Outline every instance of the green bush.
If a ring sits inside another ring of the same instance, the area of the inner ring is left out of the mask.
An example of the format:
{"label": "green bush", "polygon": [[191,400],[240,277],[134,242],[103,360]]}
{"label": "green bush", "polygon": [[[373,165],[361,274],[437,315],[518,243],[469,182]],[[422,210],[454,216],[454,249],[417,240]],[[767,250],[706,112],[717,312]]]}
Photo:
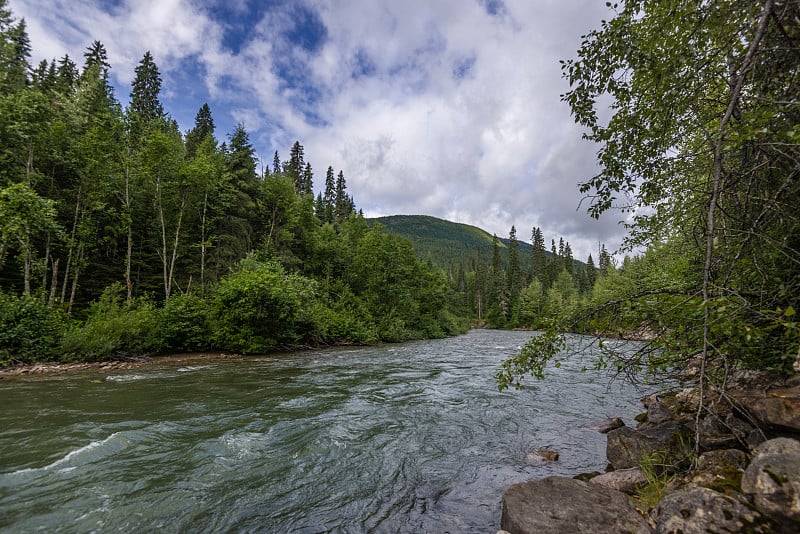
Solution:
{"label": "green bush", "polygon": [[280,265],[248,259],[240,264],[240,269],[222,279],[213,296],[210,313],[210,319],[215,331],[214,335],[217,348],[245,353],[262,353],[281,345],[293,345],[309,339],[316,330],[310,310],[315,301],[316,283],[312,280],[299,275],[286,273]]}
{"label": "green bush", "polygon": [[159,327],[160,313],[154,304],[146,297],[136,298],[127,303],[122,296],[124,289],[121,284],[114,284],[106,289],[98,300],[90,306],[88,317],[82,326],[71,329],[64,337],[61,349],[63,359],[86,361],[98,361],[128,356],[132,356],[161,351],[163,342]]}
{"label": "green bush", "polygon": [[66,322],[58,311],[47,306],[42,300],[32,297],[10,295],[0,291],[0,367],[18,363],[30,363],[53,358],[57,347],[66,328]]}
{"label": "green bush", "polygon": [[208,302],[195,295],[181,295],[172,296],[160,311],[160,335],[163,345],[163,350],[178,352],[194,352],[207,350],[213,345],[212,336],[208,322]]}

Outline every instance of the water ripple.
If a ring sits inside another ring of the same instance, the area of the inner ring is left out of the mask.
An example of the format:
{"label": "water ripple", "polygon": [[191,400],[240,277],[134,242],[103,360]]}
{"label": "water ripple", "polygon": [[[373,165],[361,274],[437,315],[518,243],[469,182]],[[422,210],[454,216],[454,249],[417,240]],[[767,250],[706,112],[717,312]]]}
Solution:
{"label": "water ripple", "polygon": [[[521,332],[474,331],[458,338],[374,347],[320,350],[284,356],[118,372],[101,381],[77,375],[57,382],[0,384],[0,402],[3,406],[0,469],[0,530],[124,531],[405,532],[485,532],[498,530],[500,495],[507,485],[531,478],[603,469],[605,437],[584,427],[594,420],[612,416],[633,418],[640,393],[626,386],[608,387],[608,377],[600,372],[577,373],[587,360],[581,355],[564,356],[561,369],[553,369],[545,382],[530,382],[520,391],[497,392],[493,376],[501,361],[519,349],[529,335]],[[559,462],[531,462],[531,450],[549,447],[561,453]]]}

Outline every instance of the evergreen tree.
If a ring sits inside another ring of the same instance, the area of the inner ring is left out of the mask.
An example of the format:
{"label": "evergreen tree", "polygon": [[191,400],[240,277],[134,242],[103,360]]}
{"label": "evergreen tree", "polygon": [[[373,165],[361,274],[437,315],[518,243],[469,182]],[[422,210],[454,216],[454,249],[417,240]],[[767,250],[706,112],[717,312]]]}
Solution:
{"label": "evergreen tree", "polygon": [[58,62],[56,73],[57,74],[56,89],[63,94],[71,93],[75,88],[76,82],[79,76],[77,65],[73,62],[69,56],[65,54]]}
{"label": "evergreen tree", "polygon": [[98,74],[103,80],[107,81],[108,77],[108,72],[110,68],[110,64],[108,63],[107,52],[103,44],[96,39],[87,49],[84,53],[84,57],[85,61],[84,66],[84,74],[94,67],[98,69]]}
{"label": "evergreen tree", "polygon": [[282,172],[282,166],[280,158],[277,149],[274,154],[273,161],[273,176],[277,176],[281,174]]}
{"label": "evergreen tree", "polygon": [[24,19],[16,23],[7,5],[7,0],[0,0],[0,90],[0,94],[25,87],[28,81],[27,74],[30,68],[29,61],[31,49]]}
{"label": "evergreen tree", "polygon": [[574,260],[569,242],[565,242],[564,246],[563,255],[563,267],[568,273],[573,274],[574,268]]}
{"label": "evergreen tree", "polygon": [[509,292],[510,305],[512,308],[523,286],[523,282],[521,274],[519,255],[519,243],[517,239],[516,228],[512,225],[509,235],[508,262],[506,286]]}
{"label": "evergreen tree", "polygon": [[341,222],[347,219],[354,209],[352,198],[347,195],[346,188],[346,182],[342,171],[340,171],[337,177],[335,193],[335,200],[334,209],[336,221]]}
{"label": "evergreen tree", "polygon": [[301,194],[313,194],[313,174],[311,166],[309,162],[306,162],[305,168],[304,168],[302,176],[302,183]]}
{"label": "evergreen tree", "polygon": [[604,244],[600,248],[599,262],[598,269],[600,273],[600,277],[606,275],[609,269],[609,268],[613,266],[611,255],[607,251]]}
{"label": "evergreen tree", "polygon": [[589,253],[586,264],[586,275],[588,290],[591,290],[594,286],[597,276],[597,272],[592,255]]}
{"label": "evergreen tree", "polygon": [[198,111],[196,115],[194,128],[186,133],[185,140],[186,154],[189,158],[193,157],[199,144],[209,135],[213,138],[215,127],[210,108],[206,102]]}
{"label": "evergreen tree", "polygon": [[326,173],[325,187],[323,196],[322,198],[324,211],[322,217],[323,222],[334,223],[335,221],[336,184],[336,182],[333,168],[329,166]]}
{"label": "evergreen tree", "polygon": [[130,96],[130,104],[129,113],[135,120],[144,127],[148,126],[165,116],[162,104],[159,99],[162,80],[157,66],[151,54],[148,50],[135,70],[135,75]]}
{"label": "evergreen tree", "polygon": [[286,170],[288,177],[290,177],[295,185],[296,192],[303,193],[305,189],[304,176],[303,174],[305,166],[304,155],[304,147],[296,140],[290,150],[290,158]]}
{"label": "evergreen tree", "polygon": [[547,258],[544,239],[540,227],[534,227],[532,232],[531,273],[528,279],[532,280],[535,276],[545,286],[548,280],[547,269]]}

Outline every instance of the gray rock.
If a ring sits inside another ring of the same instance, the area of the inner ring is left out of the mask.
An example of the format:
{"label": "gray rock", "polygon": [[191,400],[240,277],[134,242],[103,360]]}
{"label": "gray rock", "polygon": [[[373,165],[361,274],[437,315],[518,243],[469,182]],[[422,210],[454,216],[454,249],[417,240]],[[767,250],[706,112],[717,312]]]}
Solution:
{"label": "gray rock", "polygon": [[613,471],[591,478],[589,482],[628,494],[633,494],[639,488],[647,485],[647,479],[641,468],[637,467],[629,469],[624,469]]}
{"label": "gray rock", "polygon": [[595,534],[629,532],[646,533],[653,532],[646,520],[629,505],[626,495],[602,486],[564,477],[549,477],[539,480],[516,484],[507,489],[503,496],[501,528],[512,534],[535,533],[539,534],[558,533],[590,533]]}
{"label": "gray rock", "polygon": [[726,449],[706,452],[699,457],[691,479],[693,484],[727,494],[741,491],[741,479],[748,459],[744,452],[736,449]]}
{"label": "gray rock", "polygon": [[744,532],[770,532],[762,525],[763,521],[760,515],[735,499],[707,488],[695,487],[688,487],[669,494],[660,501],[657,510],[657,522],[656,533],[661,534],[690,534]]}
{"label": "gray rock", "polygon": [[742,491],[751,497],[756,507],[762,512],[786,528],[794,528],[800,530],[800,483],[800,441],[789,438],[776,438],[765,442],[757,447],[755,456],[745,471],[741,483]]}
{"label": "gray rock", "polygon": [[675,466],[683,462],[692,451],[692,435],[683,427],[671,421],[659,426],[635,430],[628,427],[622,427],[608,433],[606,454],[609,462],[615,470],[640,466],[644,462],[651,462],[658,471],[665,466]]}
{"label": "gray rock", "polygon": [[658,425],[672,420],[673,416],[673,412],[660,401],[656,400],[657,401],[651,402],[647,405],[647,421],[651,424]]}
{"label": "gray rock", "polygon": [[605,434],[615,429],[625,426],[625,423],[619,418],[611,418],[592,423],[587,427],[598,432]]}
{"label": "gray rock", "polygon": [[767,428],[800,432],[800,387],[782,388],[783,389],[733,391],[730,396],[755,420],[758,425]]}

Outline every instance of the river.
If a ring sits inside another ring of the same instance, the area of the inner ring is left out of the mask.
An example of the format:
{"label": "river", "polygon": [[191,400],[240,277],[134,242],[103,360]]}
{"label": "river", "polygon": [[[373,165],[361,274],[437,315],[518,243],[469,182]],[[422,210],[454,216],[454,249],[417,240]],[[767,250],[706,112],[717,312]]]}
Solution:
{"label": "river", "polygon": [[[549,368],[545,381],[529,380],[522,389],[498,392],[493,376],[503,359],[516,352],[531,334],[522,332],[475,330],[456,338],[371,347],[326,349],[276,356],[202,362],[186,366],[166,363],[129,371],[85,372],[0,381],[0,530],[7,532],[59,531],[192,532],[495,532],[499,529],[501,493],[509,484],[550,475],[568,475],[605,468],[605,436],[585,427],[590,422],[616,415],[630,423],[641,408],[637,399],[644,393],[595,371],[579,372],[587,361],[584,354],[565,355],[560,369]],[[530,451],[548,447],[561,453],[558,462],[537,461]]]}

